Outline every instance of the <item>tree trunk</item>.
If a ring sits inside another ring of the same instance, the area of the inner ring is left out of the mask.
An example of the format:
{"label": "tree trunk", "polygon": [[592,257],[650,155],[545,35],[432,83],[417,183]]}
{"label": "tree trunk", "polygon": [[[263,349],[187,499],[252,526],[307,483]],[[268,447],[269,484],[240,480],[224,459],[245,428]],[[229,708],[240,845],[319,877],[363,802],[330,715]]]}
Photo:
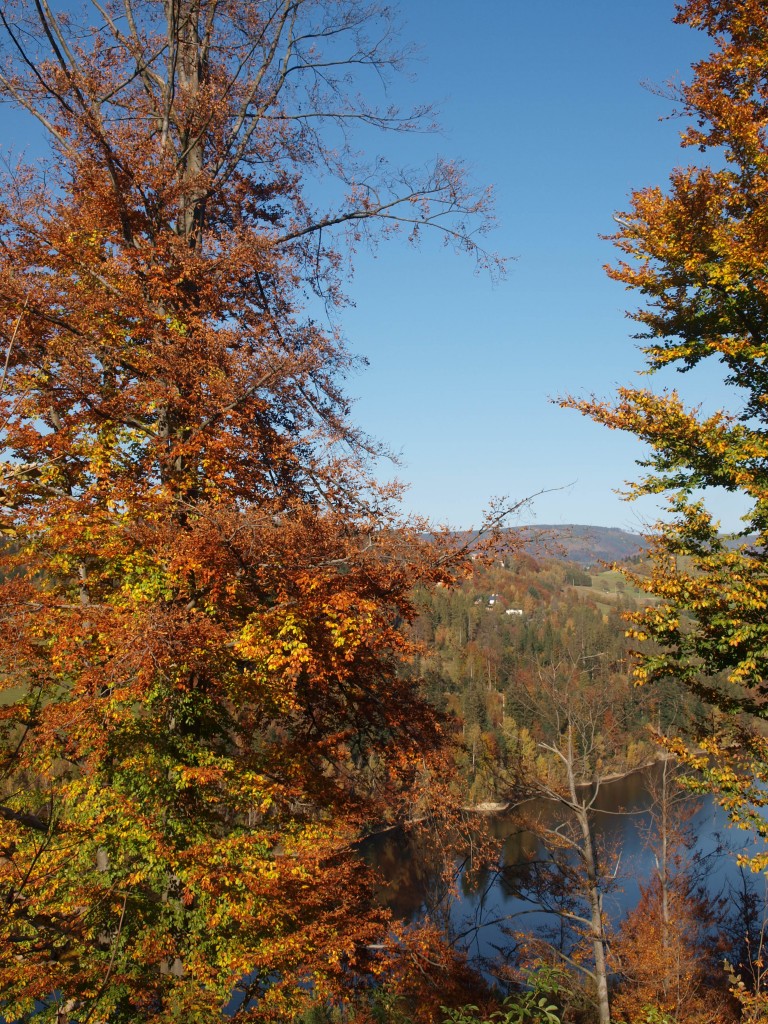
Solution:
{"label": "tree trunk", "polygon": [[584,840],[583,852],[592,925],[592,942],[595,967],[595,978],[598,1009],[598,1017],[600,1024],[610,1024],[610,1009],[605,948],[605,935],[602,910],[602,899],[599,887],[599,878],[589,819],[586,808],[583,808],[578,817]]}
{"label": "tree trunk", "polygon": [[602,910],[602,898],[600,890],[600,879],[591,826],[589,808],[578,791],[574,768],[575,759],[574,755],[572,725],[568,724],[568,755],[567,762],[568,780],[572,804],[575,811],[583,842],[581,851],[586,877],[586,887],[591,919],[591,934],[594,962],[594,972],[599,1024],[610,1024],[610,1008],[605,947],[605,934]]}

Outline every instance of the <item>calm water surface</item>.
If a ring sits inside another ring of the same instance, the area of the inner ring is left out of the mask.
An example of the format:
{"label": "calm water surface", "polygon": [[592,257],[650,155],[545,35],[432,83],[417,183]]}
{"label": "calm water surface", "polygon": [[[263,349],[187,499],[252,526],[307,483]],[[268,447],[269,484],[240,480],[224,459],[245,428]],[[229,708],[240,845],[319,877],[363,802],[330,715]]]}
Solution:
{"label": "calm water surface", "polygon": [[[389,832],[367,841],[365,855],[379,869],[385,881],[381,898],[404,920],[418,920],[430,908],[440,907],[454,934],[462,935],[472,955],[492,957],[499,948],[510,945],[509,931],[545,931],[557,925],[558,918],[537,908],[524,894],[532,897],[532,878],[538,865],[546,872],[547,852],[532,833],[524,831],[511,815],[478,816],[478,827],[486,827],[501,844],[499,863],[495,870],[482,872],[472,879],[462,874],[458,896],[439,902],[444,891],[435,868],[428,863],[417,843],[398,832]],[[595,807],[594,832],[604,867],[615,879],[604,894],[604,910],[615,925],[637,904],[641,884],[650,878],[655,868],[655,854],[648,836],[652,800],[649,783],[660,778],[660,765],[602,785]],[[764,878],[739,871],[736,854],[755,851],[748,834],[728,827],[725,812],[709,797],[690,797],[690,828],[696,841],[686,857],[711,896],[733,902],[736,890],[746,883],[763,891]],[[527,814],[539,816],[550,826],[558,824],[556,807],[544,801],[533,801],[524,806]]]}

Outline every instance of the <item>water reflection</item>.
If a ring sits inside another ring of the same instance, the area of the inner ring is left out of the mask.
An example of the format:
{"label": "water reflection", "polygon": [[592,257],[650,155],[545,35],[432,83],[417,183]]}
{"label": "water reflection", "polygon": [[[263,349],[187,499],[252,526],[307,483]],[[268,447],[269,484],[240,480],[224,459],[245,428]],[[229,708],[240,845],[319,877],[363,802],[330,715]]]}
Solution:
{"label": "water reflection", "polygon": [[[563,930],[557,911],[579,912],[579,896],[568,872],[577,870],[574,863],[554,857],[534,833],[521,827],[519,816],[504,814],[478,818],[478,827],[486,828],[501,844],[499,862],[493,867],[460,876],[458,894],[447,906],[454,935],[462,936],[472,955],[484,958],[509,948],[513,931],[542,933]],[[604,872],[614,877],[604,885],[603,906],[610,921],[615,925],[639,900],[641,883],[649,879],[655,867],[655,853],[647,841],[653,790],[660,776],[660,765],[603,785],[594,806],[593,828]],[[365,857],[379,869],[385,881],[380,895],[401,919],[416,920],[424,915],[426,908],[438,905],[445,892],[438,870],[416,838],[394,830],[367,841]],[[728,828],[726,815],[711,797],[693,797],[689,826],[696,840],[688,856],[711,897],[730,899],[730,887],[742,888],[745,883],[736,864],[736,853],[755,851],[746,847],[745,834]],[[559,824],[561,811],[547,801],[532,801],[524,806],[525,817],[538,819],[551,828]]]}

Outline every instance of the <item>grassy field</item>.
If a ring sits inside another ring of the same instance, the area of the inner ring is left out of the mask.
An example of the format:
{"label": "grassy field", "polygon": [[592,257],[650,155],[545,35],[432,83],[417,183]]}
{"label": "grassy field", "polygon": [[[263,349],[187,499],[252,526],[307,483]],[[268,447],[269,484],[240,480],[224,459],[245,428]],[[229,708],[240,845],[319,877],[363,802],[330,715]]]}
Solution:
{"label": "grassy field", "polygon": [[619,606],[625,608],[638,608],[658,603],[659,599],[644,592],[630,582],[619,572],[615,570],[606,570],[589,573],[593,584],[589,587],[576,587],[575,589],[586,596],[591,597],[602,610],[606,610]]}

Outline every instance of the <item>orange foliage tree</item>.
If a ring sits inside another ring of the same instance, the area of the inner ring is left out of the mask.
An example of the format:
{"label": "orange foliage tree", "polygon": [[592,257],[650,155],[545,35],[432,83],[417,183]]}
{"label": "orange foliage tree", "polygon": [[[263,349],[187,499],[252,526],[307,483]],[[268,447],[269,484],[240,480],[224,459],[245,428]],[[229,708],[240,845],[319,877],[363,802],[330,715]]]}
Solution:
{"label": "orange foliage tree", "polygon": [[[340,381],[353,363],[333,326],[324,330],[303,313],[303,297],[314,289],[331,308],[343,301],[338,278],[347,269],[338,231],[352,244],[375,229],[434,227],[484,261],[466,224],[484,225],[487,199],[466,190],[459,167],[441,160],[420,179],[354,155],[349,128],[408,130],[420,117],[377,108],[358,92],[398,65],[388,9],[356,0],[93,0],[82,18],[42,1],[3,4],[2,98],[29,112],[48,135],[52,157],[38,168],[18,164],[6,177],[0,204],[0,426],[6,458],[0,476],[0,899],[0,1015],[58,1021],[209,1021],[227,1002],[240,1019],[292,1016],[306,998],[330,996],[377,971],[370,949],[386,936],[385,914],[371,903],[371,882],[356,858],[354,843],[369,823],[416,813],[419,788],[444,740],[434,713],[397,669],[411,647],[398,626],[410,618],[412,584],[448,580],[462,570],[463,556],[397,518],[397,489],[375,483],[370,464],[380,450],[352,425]],[[323,175],[326,207],[318,210],[306,182]]]}
{"label": "orange foliage tree", "polygon": [[681,785],[678,771],[668,759],[649,780],[653,799],[647,823],[641,828],[647,846],[654,852],[655,868],[650,878],[640,885],[640,899],[624,920],[611,946],[612,959],[621,979],[612,1003],[616,1017],[631,1024],[661,1017],[691,1024],[734,1020],[735,1004],[729,996],[727,979],[722,964],[724,943],[722,923],[718,928],[725,901],[712,898],[706,889],[707,864],[693,853],[696,837],[691,824],[697,808]]}
{"label": "orange foliage tree", "polygon": [[[647,474],[633,486],[632,495],[669,492],[672,516],[652,537],[650,572],[635,580],[656,602],[633,620],[632,637],[653,642],[638,659],[637,681],[678,680],[713,707],[714,717],[692,761],[735,818],[766,836],[768,828],[759,813],[768,779],[768,747],[760,720],[765,717],[768,669],[768,566],[768,378],[766,372],[768,349],[768,87],[764,71],[768,62],[768,8],[757,0],[690,0],[680,5],[677,20],[711,35],[714,52],[695,65],[692,81],[676,92],[681,111],[689,120],[681,144],[712,156],[712,164],[679,168],[672,173],[668,188],[652,187],[633,193],[630,209],[620,215],[614,241],[624,257],[608,273],[648,299],[646,305],[630,315],[641,325],[646,373],[670,367],[684,371],[706,362],[718,362],[733,395],[733,408],[708,415],[685,405],[677,391],[621,388],[616,403],[569,399],[564,402],[610,427],[633,433],[648,444]],[[743,494],[752,508],[744,518],[746,539],[739,545],[726,544],[698,491],[712,486]]]}
{"label": "orange foliage tree", "polygon": [[671,917],[665,921],[662,909],[662,891],[657,877],[641,887],[641,899],[625,920],[612,946],[623,977],[623,982],[613,1000],[613,1009],[618,1018],[631,1024],[652,1019],[649,1010],[681,1024],[729,1022],[737,1018],[727,992],[725,973],[716,959],[711,935],[707,931],[713,927],[706,899],[691,896],[683,879],[676,879],[666,900]]}

